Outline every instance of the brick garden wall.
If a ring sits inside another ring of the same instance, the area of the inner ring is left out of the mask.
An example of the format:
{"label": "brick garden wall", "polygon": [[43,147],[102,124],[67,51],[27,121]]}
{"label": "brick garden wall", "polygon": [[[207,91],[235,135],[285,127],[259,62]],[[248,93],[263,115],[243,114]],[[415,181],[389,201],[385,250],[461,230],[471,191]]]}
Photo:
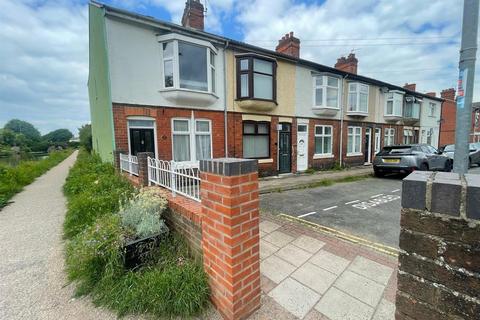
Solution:
{"label": "brick garden wall", "polygon": [[433,173],[416,171],[405,179],[403,185],[400,245],[402,252],[399,257],[398,288],[396,302],[397,311],[396,319],[480,319],[480,175],[467,175],[462,179],[455,173]]}

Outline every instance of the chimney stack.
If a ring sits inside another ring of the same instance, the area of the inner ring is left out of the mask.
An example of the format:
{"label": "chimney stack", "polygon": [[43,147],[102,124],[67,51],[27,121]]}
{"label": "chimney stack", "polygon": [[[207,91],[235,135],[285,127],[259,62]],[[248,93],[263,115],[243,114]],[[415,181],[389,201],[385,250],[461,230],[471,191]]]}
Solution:
{"label": "chimney stack", "polygon": [[456,90],[453,88],[447,88],[449,89],[442,90],[441,93],[441,98],[448,100],[455,101]]}
{"label": "chimney stack", "polygon": [[199,0],[186,0],[184,12],[182,18],[182,24],[184,27],[188,27],[196,29],[203,31],[204,29],[204,7]]}
{"label": "chimney stack", "polygon": [[436,97],[436,92],[428,92],[425,94],[432,97]]}
{"label": "chimney stack", "polygon": [[416,91],[416,84],[414,83],[408,84],[410,83],[406,83],[403,87],[404,88],[411,91]]}
{"label": "chimney stack", "polygon": [[289,34],[285,34],[279,41],[277,46],[276,49],[277,52],[285,54],[291,56],[295,58],[299,58],[300,48],[300,41],[298,38],[294,37],[294,33],[290,32]]}
{"label": "chimney stack", "polygon": [[355,74],[357,74],[358,60],[357,58],[356,58],[354,53],[350,53],[347,58],[343,56],[337,59],[337,62],[334,67],[339,70]]}

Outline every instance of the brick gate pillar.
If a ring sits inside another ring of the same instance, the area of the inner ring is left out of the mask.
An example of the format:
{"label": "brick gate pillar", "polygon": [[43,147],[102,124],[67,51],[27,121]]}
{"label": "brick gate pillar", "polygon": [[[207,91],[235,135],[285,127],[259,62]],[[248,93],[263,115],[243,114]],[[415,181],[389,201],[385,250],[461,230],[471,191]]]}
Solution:
{"label": "brick gate pillar", "polygon": [[150,157],[154,157],[154,154],[151,152],[139,152],[138,154],[137,152],[138,166],[138,179],[140,186],[148,186],[148,162],[147,158]]}
{"label": "brick gate pillar", "polygon": [[437,173],[416,171],[403,180],[399,266],[396,302],[396,319],[423,319],[480,319],[480,179],[480,175],[468,174],[463,177],[455,173]]}
{"label": "brick gate pillar", "polygon": [[113,154],[114,156],[114,166],[117,171],[120,172],[120,154],[125,154],[125,151],[123,150],[114,150]]}
{"label": "brick gate pillar", "polygon": [[258,166],[256,160],[225,158],[225,159],[200,160],[202,212],[202,243],[204,259],[204,267],[208,275],[212,294],[211,299],[224,318],[229,320],[244,319],[260,307],[260,274],[259,251],[259,219]]}

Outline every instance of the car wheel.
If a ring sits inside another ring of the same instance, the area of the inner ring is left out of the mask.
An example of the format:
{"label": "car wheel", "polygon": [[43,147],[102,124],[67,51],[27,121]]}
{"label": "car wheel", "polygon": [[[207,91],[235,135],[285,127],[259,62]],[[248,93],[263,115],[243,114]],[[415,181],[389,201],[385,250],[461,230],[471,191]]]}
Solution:
{"label": "car wheel", "polygon": [[453,168],[453,164],[452,161],[447,161],[446,160],[445,165],[444,171],[447,172],[451,172]]}
{"label": "car wheel", "polygon": [[428,164],[424,163],[423,162],[419,168],[419,171],[428,171],[429,169]]}

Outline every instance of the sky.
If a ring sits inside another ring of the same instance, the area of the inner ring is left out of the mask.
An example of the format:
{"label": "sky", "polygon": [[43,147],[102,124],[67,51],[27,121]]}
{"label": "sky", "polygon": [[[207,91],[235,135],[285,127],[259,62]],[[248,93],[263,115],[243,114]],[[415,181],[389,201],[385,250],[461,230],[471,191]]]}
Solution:
{"label": "sky", "polygon": [[[291,31],[301,40],[301,57],[332,67],[340,56],[354,52],[359,61],[357,73],[395,84],[416,83],[419,92],[439,92],[444,88],[456,87],[461,34],[462,9],[463,1],[459,0],[289,0],[202,0],[207,9],[205,24],[207,31],[273,50],[281,36]],[[44,134],[58,128],[67,128],[77,135],[77,128],[90,121],[87,85],[88,71],[88,2],[83,0],[0,0],[0,128],[10,119],[17,118],[31,122]],[[107,0],[107,4],[175,23],[180,23],[185,0]],[[480,101],[480,61],[477,61],[474,101]]]}

